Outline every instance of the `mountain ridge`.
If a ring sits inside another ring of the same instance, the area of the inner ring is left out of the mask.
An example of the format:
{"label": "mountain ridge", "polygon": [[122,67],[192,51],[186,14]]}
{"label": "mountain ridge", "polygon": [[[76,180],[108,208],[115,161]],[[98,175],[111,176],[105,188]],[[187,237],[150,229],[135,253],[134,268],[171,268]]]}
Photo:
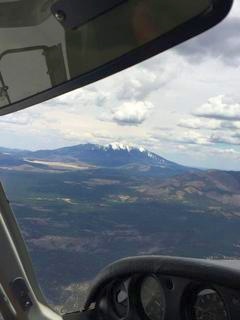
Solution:
{"label": "mountain ridge", "polygon": [[[136,155],[142,158],[141,160],[149,158],[153,162],[156,164],[170,164],[185,167],[174,162],[168,160],[155,153],[152,152],[142,147],[132,146],[131,145],[115,144],[116,143],[105,145],[87,143],[85,144],[81,144],[53,149],[43,149],[35,151],[18,151],[17,154],[23,156],[34,156],[40,158],[49,156],[51,157],[54,155],[62,156],[65,159],[72,159],[83,160],[82,158],[86,157],[86,152],[93,154],[98,152],[104,154],[109,153],[116,154],[118,157],[122,155],[129,155],[128,159],[126,159],[126,162],[134,162]],[[94,161],[92,159],[88,159],[91,161]]]}
{"label": "mountain ridge", "polygon": [[162,176],[166,177],[193,171],[200,170],[189,167],[170,161],[165,158],[142,147],[130,145],[126,145],[119,143],[114,143],[106,145],[103,145],[87,143],[88,144],[81,144],[49,150],[42,150],[32,151],[18,150],[4,149],[5,153],[1,153],[1,147],[0,150],[0,167],[4,167],[8,165],[13,166],[21,166],[25,170],[29,170],[30,166],[34,166],[34,169],[39,168],[44,169],[44,167],[49,168],[50,166],[59,168],[63,163],[62,170],[72,169],[77,170],[84,170],[96,168],[119,169],[146,176]]}

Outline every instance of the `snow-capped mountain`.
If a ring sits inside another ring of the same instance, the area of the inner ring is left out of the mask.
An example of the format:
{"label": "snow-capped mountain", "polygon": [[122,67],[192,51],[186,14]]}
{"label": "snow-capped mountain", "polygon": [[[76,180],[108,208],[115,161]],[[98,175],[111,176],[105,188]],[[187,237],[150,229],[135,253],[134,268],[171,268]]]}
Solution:
{"label": "snow-capped mountain", "polygon": [[149,170],[150,166],[156,169],[170,169],[176,171],[189,171],[190,169],[168,160],[156,154],[149,151],[144,148],[131,145],[127,145],[119,143],[113,143],[108,145],[88,144],[82,144],[74,146],[61,148],[53,150],[41,150],[33,152],[24,152],[21,154],[22,158],[26,158],[31,160],[40,159],[49,161],[74,162],[82,162],[101,167],[106,167],[117,168],[115,167],[135,168],[140,166],[142,170]]}
{"label": "snow-capped mountain", "polygon": [[183,166],[168,160],[156,154],[145,149],[145,148],[132,145],[127,145],[119,143],[112,143],[107,145],[89,144],[83,144],[51,150],[27,151],[14,150],[8,149],[8,154],[7,155],[0,151],[0,166],[5,167],[9,162],[9,166],[33,165],[35,166],[50,166],[49,162],[56,163],[84,164],[91,168],[96,167],[94,168],[122,169],[129,170],[133,173],[144,175],[159,176],[170,176],[187,172],[191,172],[197,170]]}

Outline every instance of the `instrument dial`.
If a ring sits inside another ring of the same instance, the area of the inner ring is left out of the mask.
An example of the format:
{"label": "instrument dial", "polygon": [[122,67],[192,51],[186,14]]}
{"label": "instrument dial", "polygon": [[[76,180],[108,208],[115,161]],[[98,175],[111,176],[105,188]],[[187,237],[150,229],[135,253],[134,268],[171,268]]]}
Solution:
{"label": "instrument dial", "polygon": [[202,290],[197,294],[195,302],[193,306],[193,311],[194,319],[197,320],[228,320],[228,314],[224,304],[224,302],[220,296],[215,290],[209,289],[205,289],[203,290]]}
{"label": "instrument dial", "polygon": [[141,287],[141,293],[140,291],[141,301],[142,307],[145,313],[145,314],[149,320],[163,320],[165,317],[166,307],[166,303],[164,291],[161,285],[159,280],[155,277],[151,276],[147,276],[143,281]]}
{"label": "instrument dial", "polygon": [[128,293],[127,284],[123,282],[118,282],[120,283],[116,283],[113,287],[112,295],[113,299],[113,304],[114,310],[117,316],[117,317],[121,319],[126,317],[128,315],[129,305],[129,298]]}

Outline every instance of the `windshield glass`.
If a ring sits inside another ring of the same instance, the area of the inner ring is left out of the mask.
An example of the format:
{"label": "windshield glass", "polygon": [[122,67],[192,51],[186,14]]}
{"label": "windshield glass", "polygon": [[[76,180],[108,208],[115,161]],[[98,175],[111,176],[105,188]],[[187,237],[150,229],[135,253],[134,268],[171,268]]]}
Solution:
{"label": "windshield glass", "polygon": [[4,12],[0,17],[0,109],[10,104],[17,102],[95,70],[145,44],[164,35],[203,13],[212,9],[212,2],[208,0],[198,0],[197,2],[189,0],[170,0],[164,1],[150,0],[112,1],[113,7],[104,6],[104,2],[100,2],[93,8],[84,1],[71,2],[73,12],[79,12],[76,16],[67,10],[67,5],[64,12],[58,0],[21,0],[19,1],[0,1],[0,12]]}
{"label": "windshield glass", "polygon": [[[240,9],[239,2],[235,1],[235,5],[228,19],[212,30],[172,50],[116,75],[81,89],[21,112],[0,118],[1,133],[0,144],[0,176],[27,243],[39,282],[49,303],[62,313],[78,310],[82,306],[90,284],[98,272],[109,263],[126,256],[158,254],[163,255],[197,257],[209,259],[238,259],[240,255],[240,148],[239,49]],[[41,62],[41,54],[32,52],[33,57]]]}

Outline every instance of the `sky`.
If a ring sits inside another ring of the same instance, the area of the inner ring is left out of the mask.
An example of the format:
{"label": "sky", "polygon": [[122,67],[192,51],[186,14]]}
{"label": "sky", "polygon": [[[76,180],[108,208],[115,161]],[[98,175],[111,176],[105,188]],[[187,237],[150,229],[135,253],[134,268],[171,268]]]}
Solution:
{"label": "sky", "polygon": [[226,20],[216,27],[200,36],[157,56],[108,78],[22,111],[0,118],[0,146],[5,147],[35,150],[40,149],[50,149],[84,143],[96,143],[105,145],[110,143],[117,142],[143,147],[168,159],[179,163],[191,166],[232,170],[240,170],[240,14],[240,2],[236,0],[234,6]]}

